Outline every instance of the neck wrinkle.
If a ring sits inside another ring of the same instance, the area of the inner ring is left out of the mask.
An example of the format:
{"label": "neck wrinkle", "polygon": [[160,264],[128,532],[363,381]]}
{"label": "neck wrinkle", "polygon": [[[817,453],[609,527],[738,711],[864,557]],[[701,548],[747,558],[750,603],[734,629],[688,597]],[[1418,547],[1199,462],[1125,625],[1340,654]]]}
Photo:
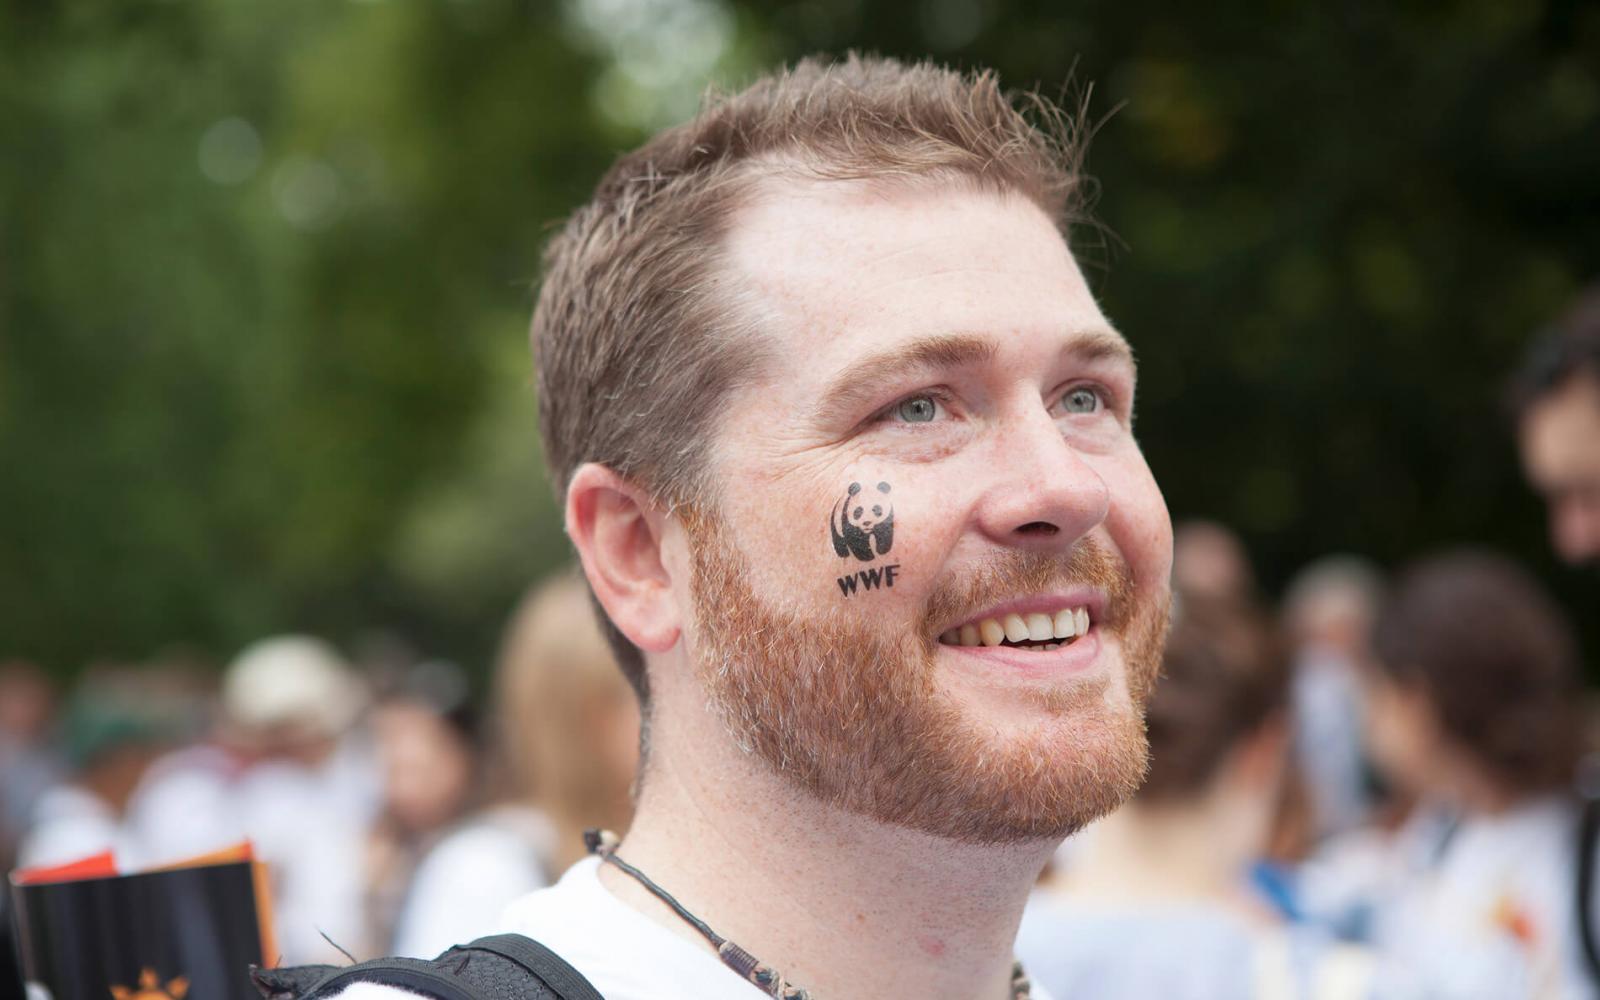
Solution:
{"label": "neck wrinkle", "polygon": [[[1055,846],[1055,841],[999,846],[966,846],[827,808],[730,745],[709,753],[702,739],[674,739],[662,726],[632,825],[618,853],[682,902],[695,915],[819,1000],[871,1000],[904,995],[946,1000],[1003,1000],[1008,997],[1013,943],[1027,896]],[[694,929],[625,873],[602,865],[602,883],[619,898],[710,953],[710,947]],[[708,712],[690,729],[723,734],[721,723]]]}

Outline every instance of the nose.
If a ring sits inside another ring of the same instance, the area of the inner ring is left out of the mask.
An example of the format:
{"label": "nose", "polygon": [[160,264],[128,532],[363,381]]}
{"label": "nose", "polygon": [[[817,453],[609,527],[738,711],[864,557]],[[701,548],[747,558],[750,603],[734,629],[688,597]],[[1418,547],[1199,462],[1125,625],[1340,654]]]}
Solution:
{"label": "nose", "polygon": [[1044,406],[1036,401],[1014,417],[997,425],[988,466],[994,475],[978,506],[979,529],[998,544],[1041,550],[1065,550],[1103,522],[1109,511],[1110,491],[1102,475],[1069,443]]}

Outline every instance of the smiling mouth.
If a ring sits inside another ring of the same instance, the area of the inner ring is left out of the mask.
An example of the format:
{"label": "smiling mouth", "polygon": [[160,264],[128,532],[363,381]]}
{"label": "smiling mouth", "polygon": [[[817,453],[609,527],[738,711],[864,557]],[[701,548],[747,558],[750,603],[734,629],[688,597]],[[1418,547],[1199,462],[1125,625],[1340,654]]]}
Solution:
{"label": "smiling mouth", "polygon": [[948,630],[939,637],[940,645],[963,646],[1005,647],[1038,651],[1054,650],[1073,643],[1089,631],[1091,624],[1087,606],[1060,609],[1053,613],[1006,614],[997,618],[986,618]]}

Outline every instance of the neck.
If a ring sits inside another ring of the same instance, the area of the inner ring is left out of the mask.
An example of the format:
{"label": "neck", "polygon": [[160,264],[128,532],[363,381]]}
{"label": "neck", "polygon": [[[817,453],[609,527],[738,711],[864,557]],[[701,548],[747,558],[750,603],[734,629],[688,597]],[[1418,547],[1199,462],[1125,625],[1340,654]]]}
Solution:
{"label": "neck", "polygon": [[[1009,996],[1013,942],[1028,893],[1055,844],[1049,841],[1002,847],[963,845],[835,811],[793,788],[746,755],[711,760],[659,732],[633,824],[617,854],[640,869],[714,929],[820,1000],[865,1000],[890,996],[917,996],[951,1000],[1003,1000]],[[602,866],[601,880],[611,892],[687,939],[711,949],[699,934],[634,880],[611,866]]]}
{"label": "neck", "polygon": [[1246,846],[1259,840],[1243,824],[1251,823],[1249,804],[1233,801],[1231,796],[1214,795],[1189,802],[1153,805],[1134,801],[1100,822],[1088,835],[1083,852],[1051,887],[1071,894],[1110,899],[1122,903],[1139,900],[1219,902],[1231,906],[1242,906],[1241,875],[1253,856]]}

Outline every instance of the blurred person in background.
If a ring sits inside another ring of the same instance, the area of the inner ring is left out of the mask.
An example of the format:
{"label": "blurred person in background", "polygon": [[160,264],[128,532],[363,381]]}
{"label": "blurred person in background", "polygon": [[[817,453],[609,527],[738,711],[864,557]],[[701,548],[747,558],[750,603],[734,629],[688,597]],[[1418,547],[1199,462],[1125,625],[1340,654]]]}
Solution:
{"label": "blurred person in background", "polygon": [[1391,784],[1419,800],[1402,826],[1391,834],[1369,832],[1338,843],[1305,873],[1312,908],[1370,941],[1379,952],[1381,998],[1589,998],[1600,994],[1583,964],[1577,917],[1578,813],[1571,782],[1580,746],[1580,672],[1574,636],[1558,608],[1527,572],[1499,555],[1462,549],[1426,559],[1404,572],[1377,623],[1373,641],[1378,669],[1370,675],[1367,706],[1369,755]]}
{"label": "blurred person in background", "polygon": [[18,867],[52,866],[75,861],[108,850],[113,852],[119,868],[136,868],[151,861],[149,847],[126,821],[133,792],[154,760],[169,746],[177,731],[172,719],[165,717],[161,700],[152,697],[140,671],[124,667],[94,667],[82,677],[66,709],[62,729],[70,770],[65,780],[42,793],[34,802],[27,830],[16,859]]}
{"label": "blurred person in background", "polygon": [[[157,760],[130,802],[130,824],[157,862],[169,862],[216,850],[249,839],[272,873],[274,910],[279,943],[288,962],[343,959],[329,941],[359,943],[365,939],[362,877],[365,840],[376,815],[381,780],[359,720],[367,699],[364,688],[346,661],[329,644],[305,636],[282,636],[261,640],[241,652],[227,668],[221,692],[220,715],[209,739]],[[306,821],[316,816],[316,834],[308,835]]]}
{"label": "blurred person in background", "polygon": [[1600,285],[1594,285],[1582,294],[1548,332],[1536,339],[1511,383],[1509,394],[1526,478],[1548,505],[1550,542],[1567,563],[1600,566]]}
{"label": "blurred person in background", "polygon": [[[1176,524],[1174,531],[1173,588],[1178,603],[1188,599],[1231,605],[1248,614],[1264,614],[1264,606],[1249,553],[1237,531],[1222,522],[1191,517]],[[1297,767],[1285,773],[1266,853],[1274,860],[1285,863],[1297,862],[1304,857],[1314,836],[1314,807],[1304,778]],[[1071,840],[1057,859],[1069,863],[1076,844]]]}
{"label": "blurred person in background", "polygon": [[1291,651],[1291,693],[1294,757],[1310,798],[1312,833],[1317,840],[1355,828],[1367,818],[1372,800],[1363,740],[1363,672],[1371,657],[1371,633],[1383,596],[1383,577],[1377,568],[1360,557],[1341,555],[1319,559],[1302,569],[1286,588],[1282,616]]}
{"label": "blurred person in background", "polygon": [[14,866],[16,852],[38,798],[64,777],[65,765],[52,741],[56,712],[56,693],[49,679],[35,664],[20,659],[0,663],[0,870],[8,871]]}
{"label": "blurred person in background", "polygon": [[577,575],[563,573],[527,594],[507,629],[498,660],[491,703],[488,806],[440,842],[418,868],[399,921],[392,951],[405,956],[432,957],[451,945],[496,931],[504,907],[526,892],[542,887],[582,857],[582,830],[590,826],[625,832],[631,815],[630,787],[638,761],[639,716],[637,703],[600,630],[586,587]]}
{"label": "blurred person in background", "polygon": [[367,837],[365,857],[365,939],[361,949],[370,954],[388,953],[399,916],[420,861],[468,808],[478,764],[470,718],[463,705],[442,705],[422,694],[405,693],[382,700],[372,712],[371,727],[383,781],[380,811]]}
{"label": "blurred person in background", "polygon": [[1281,647],[1264,616],[1232,600],[1184,595],[1177,610],[1163,663],[1163,675],[1148,705],[1151,775],[1135,798],[1089,831],[1071,868],[1048,879],[1030,903],[1018,935],[1017,952],[1032,975],[1058,997],[1194,1000],[1355,997],[1362,995],[1365,967],[1360,958],[1289,929],[1284,913],[1253,879],[1253,868],[1267,850],[1288,761],[1288,678]]}
{"label": "blurred person in background", "polygon": [[1223,524],[1211,520],[1191,519],[1175,524],[1173,546],[1173,585],[1175,593],[1207,600],[1234,602],[1243,605],[1255,605],[1258,593],[1255,575],[1246,548],[1236,532]]}

